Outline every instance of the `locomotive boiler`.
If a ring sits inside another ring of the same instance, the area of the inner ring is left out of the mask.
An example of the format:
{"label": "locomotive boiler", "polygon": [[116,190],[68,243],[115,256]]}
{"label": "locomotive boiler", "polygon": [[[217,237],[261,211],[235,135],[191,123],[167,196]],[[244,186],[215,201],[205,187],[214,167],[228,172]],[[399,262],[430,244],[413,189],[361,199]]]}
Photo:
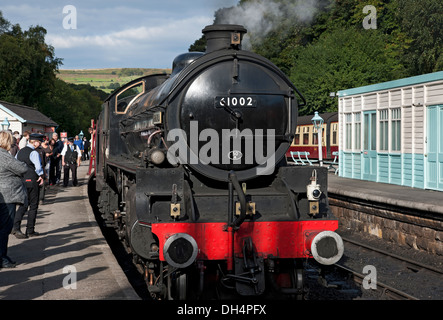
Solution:
{"label": "locomotive boiler", "polygon": [[148,289],[152,297],[159,299],[219,298],[237,296],[263,296],[268,294],[301,297],[303,293],[303,265],[306,258],[313,258],[323,264],[334,264],[343,255],[343,243],[335,231],[339,224],[329,209],[327,193],[327,168],[287,165],[285,154],[293,140],[297,122],[298,105],[306,102],[299,91],[275,65],[259,55],[241,49],[241,42],[246,29],[239,25],[211,25],[202,29],[207,41],[206,53],[191,52],[180,55],[174,60],[171,75],[160,74],[141,77],[121,87],[106,99],[97,123],[95,171],[91,181],[90,195],[108,226],[114,227],[131,250],[134,262],[142,266]]}

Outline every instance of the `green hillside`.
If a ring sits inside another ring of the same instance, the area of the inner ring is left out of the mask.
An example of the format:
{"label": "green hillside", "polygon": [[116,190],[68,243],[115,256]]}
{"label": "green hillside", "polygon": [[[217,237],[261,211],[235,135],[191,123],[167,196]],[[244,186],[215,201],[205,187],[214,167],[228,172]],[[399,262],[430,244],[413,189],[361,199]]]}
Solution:
{"label": "green hillside", "polygon": [[107,93],[111,92],[115,89],[139,77],[152,74],[165,73],[170,73],[171,69],[154,69],[132,68],[116,68],[114,69],[93,69],[71,70],[59,70],[57,77],[68,83],[80,85],[83,84],[88,84]]}

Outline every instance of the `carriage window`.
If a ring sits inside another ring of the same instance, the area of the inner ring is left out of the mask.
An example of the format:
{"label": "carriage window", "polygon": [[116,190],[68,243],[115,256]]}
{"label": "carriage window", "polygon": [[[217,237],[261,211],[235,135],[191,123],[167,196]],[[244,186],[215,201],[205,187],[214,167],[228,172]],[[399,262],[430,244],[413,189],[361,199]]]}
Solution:
{"label": "carriage window", "polygon": [[295,145],[299,145],[300,143],[300,134],[296,133],[298,134],[295,134],[294,143]]}
{"label": "carriage window", "polygon": [[118,114],[125,114],[130,105],[142,94],[144,93],[145,89],[145,85],[144,81],[140,81],[128,87],[117,95],[115,100],[116,102],[115,108],[115,112]]}
{"label": "carriage window", "polygon": [[331,145],[337,145],[337,129],[338,125],[335,123],[331,126],[332,136],[332,141]]}
{"label": "carriage window", "polygon": [[326,125],[325,123],[322,127],[322,145],[325,146],[326,144]]}
{"label": "carriage window", "polygon": [[309,145],[309,127],[306,127],[302,130],[304,131],[303,136],[303,145]]}

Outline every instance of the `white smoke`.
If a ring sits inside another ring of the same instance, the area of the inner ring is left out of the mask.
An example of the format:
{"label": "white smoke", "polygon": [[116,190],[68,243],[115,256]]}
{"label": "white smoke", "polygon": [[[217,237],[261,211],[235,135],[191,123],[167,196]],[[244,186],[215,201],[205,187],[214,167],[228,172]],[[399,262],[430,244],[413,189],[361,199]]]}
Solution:
{"label": "white smoke", "polygon": [[331,1],[323,0],[288,0],[284,1],[256,0],[252,0],[227,9],[221,10],[217,13],[216,20],[218,24],[237,24],[242,25],[249,31],[243,42],[243,48],[247,48],[249,43],[249,36],[253,36],[256,41],[266,36],[278,24],[285,23],[302,24],[311,22],[320,7]]}

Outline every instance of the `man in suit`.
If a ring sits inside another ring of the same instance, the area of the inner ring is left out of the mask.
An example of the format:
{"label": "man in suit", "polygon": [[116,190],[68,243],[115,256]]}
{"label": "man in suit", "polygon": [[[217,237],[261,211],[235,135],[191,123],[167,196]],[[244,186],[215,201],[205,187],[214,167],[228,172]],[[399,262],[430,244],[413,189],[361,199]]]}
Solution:
{"label": "man in suit", "polygon": [[51,137],[55,140],[55,144],[53,148],[53,155],[51,159],[50,168],[50,184],[54,185],[60,183],[61,175],[61,168],[60,164],[61,158],[61,150],[62,152],[64,146],[63,142],[59,139],[58,135],[55,131]]}
{"label": "man in suit", "polygon": [[90,143],[85,136],[83,139],[83,154],[82,161],[87,160],[89,160],[89,151]]}
{"label": "man in suit", "polygon": [[[39,233],[35,231],[35,226],[39,201],[39,191],[40,187],[44,182],[44,169],[42,166],[40,156],[36,150],[41,144],[45,136],[41,134],[30,134],[28,144],[18,152],[16,158],[27,165],[28,169],[24,176],[24,181],[27,189],[28,199],[28,205],[20,205],[15,216],[13,229],[11,233],[20,239],[22,239],[39,235]],[[26,229],[26,233],[24,235],[20,230],[23,217],[27,211],[28,217]]]}
{"label": "man in suit", "polygon": [[62,165],[64,169],[64,173],[63,186],[66,187],[68,186],[69,178],[69,172],[72,171],[72,178],[73,186],[78,186],[77,173],[77,168],[80,164],[81,158],[81,151],[78,146],[74,144],[74,138],[68,138],[68,143],[64,147],[61,153],[62,157]]}

